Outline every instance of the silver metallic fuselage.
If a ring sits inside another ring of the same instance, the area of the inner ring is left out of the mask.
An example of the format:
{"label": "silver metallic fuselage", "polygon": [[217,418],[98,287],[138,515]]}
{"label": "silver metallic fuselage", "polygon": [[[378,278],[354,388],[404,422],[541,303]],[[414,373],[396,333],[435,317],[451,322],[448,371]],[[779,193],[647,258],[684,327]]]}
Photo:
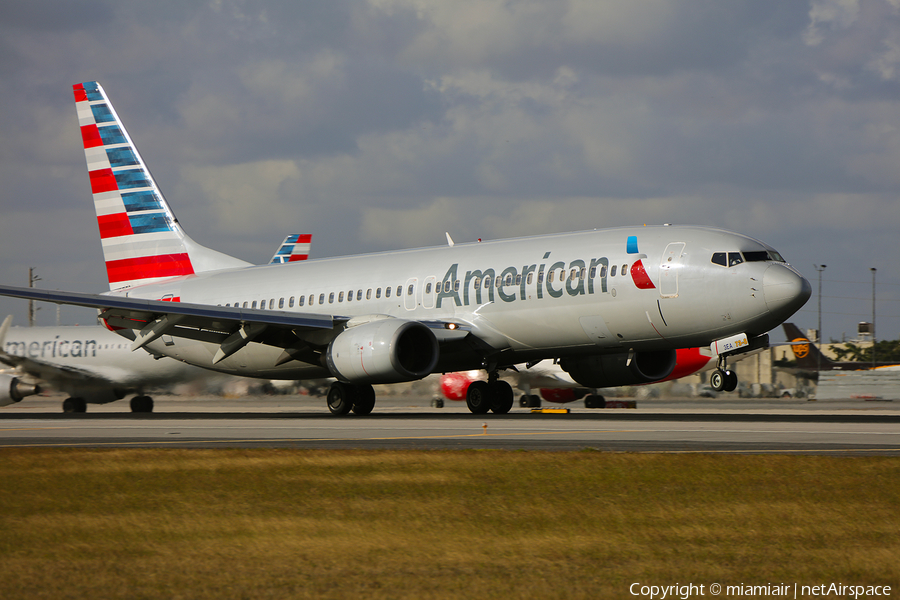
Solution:
{"label": "silver metallic fuselage", "polygon": [[[735,334],[760,335],[781,324],[807,301],[812,291],[807,280],[785,262],[768,259],[725,266],[711,262],[713,253],[730,252],[759,253],[773,250],[755,239],[726,231],[699,227],[662,226],[599,230],[315,260],[204,273],[109,294],[148,299],[173,299],[193,304],[255,306],[291,312],[356,317],[380,315],[419,321],[453,321],[462,324],[499,356],[501,365],[581,354],[625,352],[703,346]],[[288,379],[327,376],[325,368],[294,360],[275,367],[281,348],[252,343],[214,366],[217,370],[242,375]],[[154,351],[209,368],[218,344],[177,338],[157,340],[148,346]],[[482,367],[480,352],[463,350],[442,355],[435,372]],[[638,260],[646,274],[643,278],[635,267]]]}

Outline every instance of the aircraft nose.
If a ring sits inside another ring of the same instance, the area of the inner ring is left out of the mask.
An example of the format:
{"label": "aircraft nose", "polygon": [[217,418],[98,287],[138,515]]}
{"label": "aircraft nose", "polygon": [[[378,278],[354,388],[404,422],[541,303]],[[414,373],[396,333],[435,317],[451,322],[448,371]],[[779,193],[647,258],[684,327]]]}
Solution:
{"label": "aircraft nose", "polygon": [[781,265],[771,265],[765,272],[763,278],[763,287],[766,304],[771,312],[785,313],[785,318],[791,315],[804,305],[811,296],[812,289],[808,281],[791,268]]}

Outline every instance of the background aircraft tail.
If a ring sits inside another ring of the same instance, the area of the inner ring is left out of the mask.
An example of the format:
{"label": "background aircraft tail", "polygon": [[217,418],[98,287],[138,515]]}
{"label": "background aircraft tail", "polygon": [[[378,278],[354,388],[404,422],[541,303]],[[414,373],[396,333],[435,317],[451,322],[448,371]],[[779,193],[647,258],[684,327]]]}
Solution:
{"label": "background aircraft tail", "polygon": [[824,355],[820,355],[819,349],[807,337],[798,327],[792,323],[783,323],[782,326],[788,340],[791,344],[792,351],[797,362],[797,366],[804,369],[817,370],[820,364],[823,370],[828,370],[833,362]]}
{"label": "background aircraft tail", "polygon": [[268,264],[277,264],[307,260],[311,249],[311,234],[291,234],[286,237],[277,251]]}
{"label": "background aircraft tail", "polygon": [[189,275],[200,272],[248,266],[248,263],[197,244],[183,231],[101,86],[96,81],[73,85],[76,106],[107,271],[110,290],[116,290],[173,277]]}

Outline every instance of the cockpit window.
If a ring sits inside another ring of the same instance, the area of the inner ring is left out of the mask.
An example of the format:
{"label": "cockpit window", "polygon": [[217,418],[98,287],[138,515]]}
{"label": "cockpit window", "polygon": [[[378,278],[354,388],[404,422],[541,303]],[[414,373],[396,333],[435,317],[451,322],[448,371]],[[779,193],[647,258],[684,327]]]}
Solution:
{"label": "cockpit window", "polygon": [[745,261],[742,257],[740,252],[728,252],[728,266],[730,267],[740,264]]}
{"label": "cockpit window", "polygon": [[773,261],[778,262],[785,262],[780,254],[773,250],[761,250],[763,251],[742,252],[746,261],[751,262]]}
{"label": "cockpit window", "polygon": [[721,266],[727,266],[727,260],[725,252],[717,252],[713,254],[711,261],[712,263],[717,264]]}

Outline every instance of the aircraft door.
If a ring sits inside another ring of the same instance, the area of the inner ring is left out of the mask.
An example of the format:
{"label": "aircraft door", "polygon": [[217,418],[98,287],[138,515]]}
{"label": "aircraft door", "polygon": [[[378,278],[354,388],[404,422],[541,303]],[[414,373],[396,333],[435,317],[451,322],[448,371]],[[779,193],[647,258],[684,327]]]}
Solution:
{"label": "aircraft door", "polygon": [[404,298],[404,305],[407,310],[415,310],[417,307],[417,278],[410,278],[406,283],[403,290]]}
{"label": "aircraft door", "polygon": [[683,251],[686,244],[682,242],[669,243],[663,254],[660,267],[660,295],[664,298],[670,298],[677,297],[679,292],[678,283],[679,273],[683,265]]}
{"label": "aircraft door", "polygon": [[424,281],[423,296],[422,303],[424,308],[429,309],[434,308],[436,294],[438,290],[435,288],[436,282],[436,276],[429,276]]}

